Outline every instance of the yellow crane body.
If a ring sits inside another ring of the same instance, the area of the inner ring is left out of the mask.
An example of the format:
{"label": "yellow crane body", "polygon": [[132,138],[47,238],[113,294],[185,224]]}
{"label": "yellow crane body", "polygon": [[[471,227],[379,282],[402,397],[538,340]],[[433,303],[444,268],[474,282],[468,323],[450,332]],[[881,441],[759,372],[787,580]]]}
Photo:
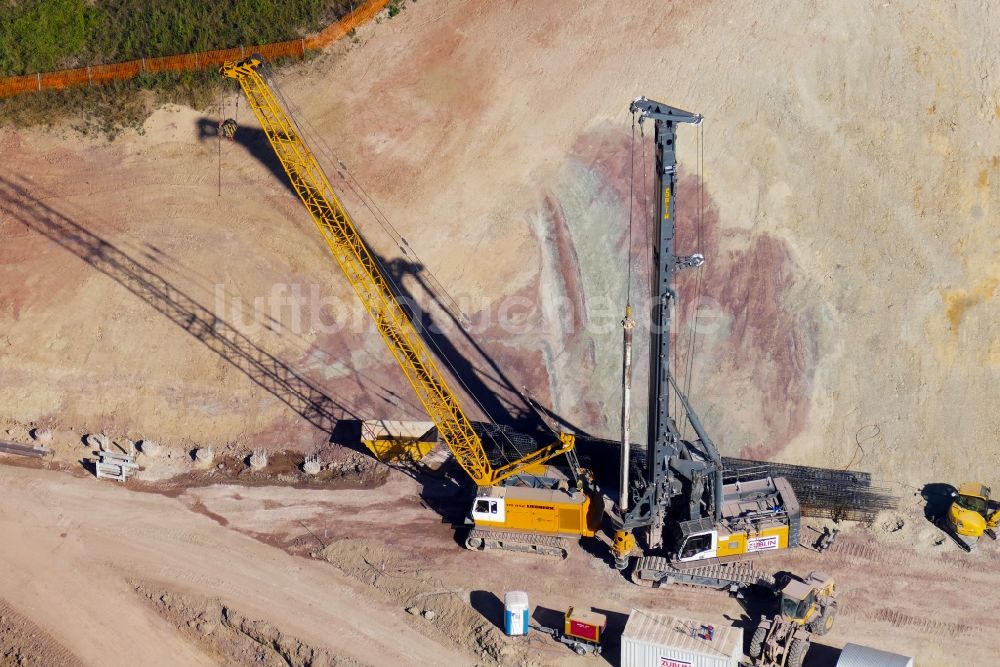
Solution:
{"label": "yellow crane body", "polygon": [[587,513],[591,508],[588,497],[582,493],[570,494],[562,490],[525,487],[506,487],[497,486],[481,488],[473,508],[473,515],[478,526],[556,534],[593,536],[599,524],[595,526]]}
{"label": "yellow crane body", "polygon": [[[238,82],[292,185],[333,255],[437,429],[440,438],[449,448],[459,465],[478,487],[494,487],[507,479],[532,470],[558,455],[569,452],[576,446],[573,434],[561,434],[558,440],[501,467],[491,464],[480,438],[436,364],[390,283],[331,186],[323,170],[307,146],[294,122],[260,72],[263,60],[253,56],[242,61],[227,63],[220,69],[222,74]],[[577,515],[584,518],[576,535],[593,534],[589,494],[565,491],[565,497],[579,496]],[[546,520],[522,519],[522,511],[511,511],[512,520],[517,517],[515,530],[532,530],[531,525],[550,525]],[[502,522],[488,522],[490,527],[512,527]],[[552,514],[548,508],[538,512]]]}

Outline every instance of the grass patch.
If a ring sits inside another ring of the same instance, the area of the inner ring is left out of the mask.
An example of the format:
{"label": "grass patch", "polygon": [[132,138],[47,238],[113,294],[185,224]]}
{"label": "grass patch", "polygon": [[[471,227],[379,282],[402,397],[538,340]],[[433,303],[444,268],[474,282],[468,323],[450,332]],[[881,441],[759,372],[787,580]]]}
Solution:
{"label": "grass patch", "polygon": [[[150,0],[0,0],[0,76],[18,75],[92,65],[289,40],[310,34],[349,12],[361,0]],[[112,137],[123,128],[141,126],[152,104],[175,102],[203,109],[217,101],[223,82],[214,71],[148,75],[104,86],[27,94],[0,100],[0,115],[4,122],[22,125],[52,124],[71,115],[83,118],[78,128],[85,132],[100,131]]]}

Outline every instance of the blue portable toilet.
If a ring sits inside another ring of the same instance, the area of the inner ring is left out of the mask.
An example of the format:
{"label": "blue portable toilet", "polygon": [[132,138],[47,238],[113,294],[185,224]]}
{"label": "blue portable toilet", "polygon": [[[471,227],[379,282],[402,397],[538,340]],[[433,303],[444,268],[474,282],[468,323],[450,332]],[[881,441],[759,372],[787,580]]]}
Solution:
{"label": "blue portable toilet", "polygon": [[523,591],[512,591],[505,594],[504,605],[504,627],[505,633],[509,636],[518,636],[527,635],[529,628],[529,602],[527,593]]}

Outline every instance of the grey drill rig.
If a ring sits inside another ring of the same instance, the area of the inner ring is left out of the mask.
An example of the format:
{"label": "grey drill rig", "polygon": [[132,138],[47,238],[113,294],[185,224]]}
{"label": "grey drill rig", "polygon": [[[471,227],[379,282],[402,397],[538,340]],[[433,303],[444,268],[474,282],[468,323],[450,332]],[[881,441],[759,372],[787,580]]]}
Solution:
{"label": "grey drill rig", "polygon": [[[630,110],[642,124],[646,119],[654,121],[656,220],[652,250],[652,297],[647,447],[644,466],[636,466],[638,474],[630,475],[628,413],[632,322],[630,306],[626,308],[623,396],[622,459],[618,511],[613,518],[615,530],[612,551],[617,569],[624,570],[640,546],[633,532],[645,528],[641,553],[631,578],[652,584],[672,580],[722,587],[732,587],[734,567],[725,575],[718,566],[692,571],[691,564],[716,566],[747,554],[798,545],[799,509],[793,490],[784,478],[769,478],[723,484],[723,459],[670,370],[671,309],[678,298],[673,286],[675,273],[703,265],[703,255],[678,256],[675,252],[675,188],[677,176],[676,141],[678,123],[700,124],[704,117],[641,97],[631,103]],[[696,437],[692,440],[684,440],[670,411],[670,392],[674,392]],[[744,573],[742,578],[757,578],[757,573]]]}

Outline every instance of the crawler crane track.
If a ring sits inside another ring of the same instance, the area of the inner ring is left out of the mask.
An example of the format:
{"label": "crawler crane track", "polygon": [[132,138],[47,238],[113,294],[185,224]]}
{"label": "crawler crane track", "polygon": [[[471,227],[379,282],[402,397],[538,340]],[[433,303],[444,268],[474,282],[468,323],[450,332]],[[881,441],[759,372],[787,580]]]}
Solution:
{"label": "crawler crane track", "polygon": [[568,542],[564,538],[550,535],[538,535],[527,533],[494,531],[478,529],[471,529],[466,537],[465,544],[466,548],[479,551],[494,550],[504,550],[545,555],[564,559],[568,557]]}

